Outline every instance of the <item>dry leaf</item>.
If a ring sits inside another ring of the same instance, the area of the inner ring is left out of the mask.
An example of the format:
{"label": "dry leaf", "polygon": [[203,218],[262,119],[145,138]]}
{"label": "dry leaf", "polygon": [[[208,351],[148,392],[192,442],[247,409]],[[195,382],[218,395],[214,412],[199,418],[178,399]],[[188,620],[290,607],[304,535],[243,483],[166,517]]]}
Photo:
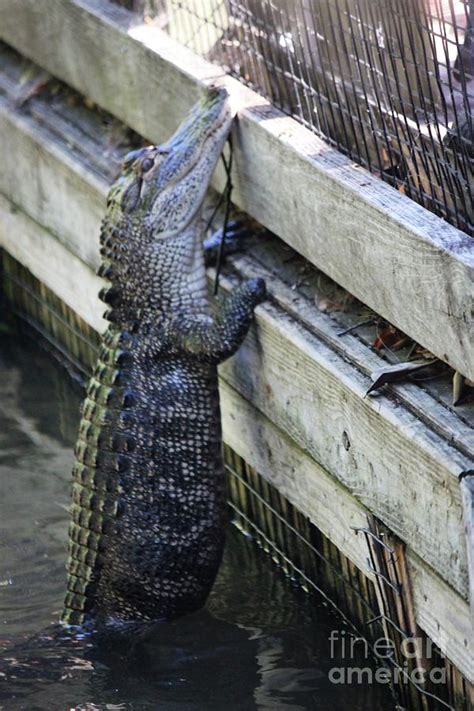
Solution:
{"label": "dry leaf", "polygon": [[452,402],[453,406],[462,404],[470,395],[474,387],[474,383],[456,370],[453,375],[452,390]]}
{"label": "dry leaf", "polygon": [[366,395],[388,383],[396,382],[403,379],[408,375],[434,364],[437,359],[434,359],[429,361],[414,361],[399,363],[393,365],[385,366],[376,369],[371,373],[370,377],[373,382],[367,391]]}
{"label": "dry leaf", "polygon": [[21,76],[20,85],[16,90],[14,99],[16,107],[21,107],[31,98],[40,94],[52,79],[50,74],[43,70],[33,69],[29,67]]}
{"label": "dry leaf", "polygon": [[373,343],[374,350],[379,350],[383,347],[386,346],[390,347],[391,343],[398,339],[397,330],[394,326],[389,324],[382,329],[377,335]]}
{"label": "dry leaf", "polygon": [[344,308],[343,304],[333,301],[327,298],[324,298],[319,301],[317,305],[320,311],[327,313],[344,310],[342,309]]}

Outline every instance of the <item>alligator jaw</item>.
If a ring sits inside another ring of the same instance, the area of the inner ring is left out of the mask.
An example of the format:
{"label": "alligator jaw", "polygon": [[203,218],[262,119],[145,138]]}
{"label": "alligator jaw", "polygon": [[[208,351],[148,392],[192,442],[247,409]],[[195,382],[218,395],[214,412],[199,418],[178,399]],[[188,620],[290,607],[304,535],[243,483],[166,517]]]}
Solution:
{"label": "alligator jaw", "polygon": [[[159,239],[166,239],[184,231],[198,212],[229,133],[234,113],[230,109],[226,89],[212,87],[201,102],[193,110],[189,118],[178,130],[168,142],[155,149],[161,155],[166,156],[150,178],[155,186],[155,194],[148,213],[147,224]],[[166,224],[163,218],[165,205],[167,207]],[[170,206],[174,206],[174,215],[170,213]]]}

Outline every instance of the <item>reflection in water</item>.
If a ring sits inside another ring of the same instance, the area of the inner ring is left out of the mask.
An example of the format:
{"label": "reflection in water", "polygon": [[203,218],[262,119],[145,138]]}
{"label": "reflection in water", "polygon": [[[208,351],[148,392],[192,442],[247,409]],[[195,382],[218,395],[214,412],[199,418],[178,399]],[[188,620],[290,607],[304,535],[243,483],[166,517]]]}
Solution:
{"label": "reflection in water", "polygon": [[25,339],[2,335],[0,343],[0,645],[0,708],[36,710],[97,709],[206,711],[267,709],[272,711],[386,709],[395,707],[386,687],[359,685],[348,687],[331,684],[327,678],[331,665],[328,637],[332,629],[342,630],[345,626],[316,598],[305,595],[276,572],[269,559],[251,542],[230,526],[224,562],[205,610],[177,620],[84,634],[68,632],[57,625],[65,587],[65,567],[70,473],[81,391],[49,356]]}

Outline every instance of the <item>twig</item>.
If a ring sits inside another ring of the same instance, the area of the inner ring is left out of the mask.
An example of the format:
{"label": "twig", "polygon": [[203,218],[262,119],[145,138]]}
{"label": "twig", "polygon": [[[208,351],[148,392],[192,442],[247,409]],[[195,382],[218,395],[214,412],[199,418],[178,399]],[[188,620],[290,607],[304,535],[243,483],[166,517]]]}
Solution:
{"label": "twig", "polygon": [[373,323],[375,317],[371,317],[353,325],[337,333],[337,336],[342,336],[360,327]]}

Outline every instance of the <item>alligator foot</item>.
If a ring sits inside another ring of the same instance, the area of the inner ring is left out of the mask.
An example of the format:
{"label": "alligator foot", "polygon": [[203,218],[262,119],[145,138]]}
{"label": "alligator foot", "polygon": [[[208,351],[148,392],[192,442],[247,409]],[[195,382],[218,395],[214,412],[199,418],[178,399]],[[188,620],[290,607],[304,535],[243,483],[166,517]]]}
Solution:
{"label": "alligator foot", "polygon": [[[251,222],[234,219],[228,223],[225,238],[223,253],[223,259],[227,255],[242,251],[246,251],[250,243],[255,236],[256,230]],[[206,266],[214,266],[217,264],[220,246],[223,238],[223,226],[212,231],[210,235],[203,242]]]}

